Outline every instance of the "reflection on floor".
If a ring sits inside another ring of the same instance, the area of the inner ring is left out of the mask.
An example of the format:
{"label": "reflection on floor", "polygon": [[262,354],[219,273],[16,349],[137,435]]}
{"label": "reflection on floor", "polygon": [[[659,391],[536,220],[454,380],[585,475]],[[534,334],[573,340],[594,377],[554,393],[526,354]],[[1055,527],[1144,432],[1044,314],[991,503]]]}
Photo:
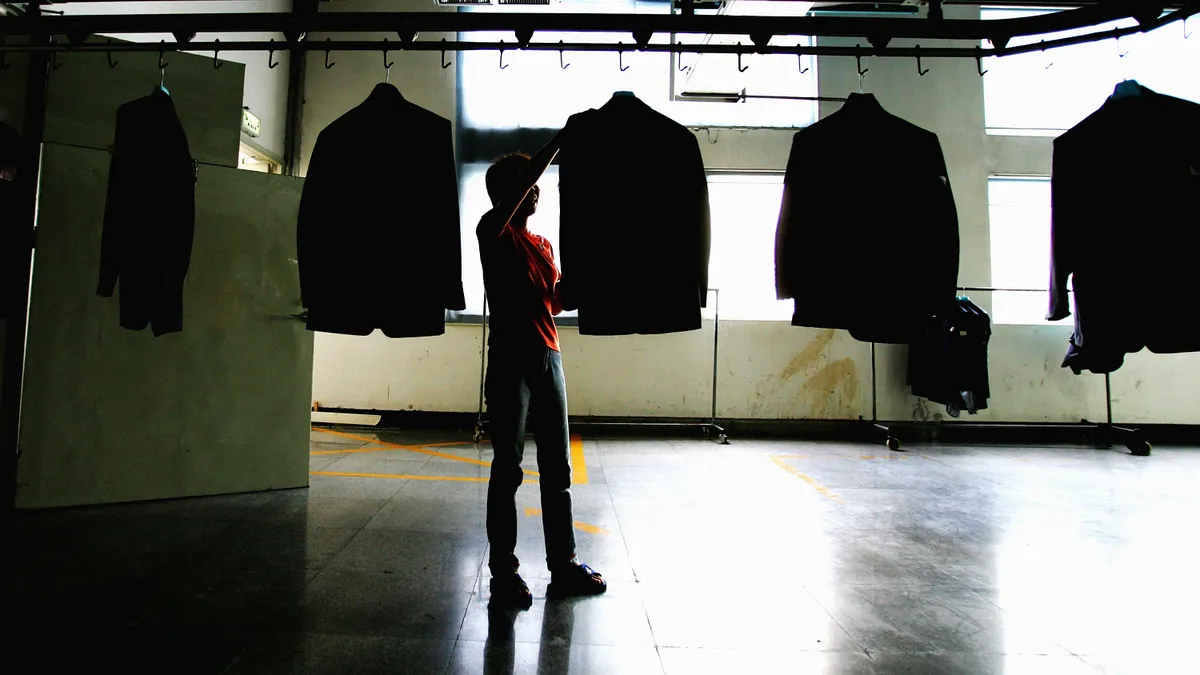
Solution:
{"label": "reflection on floor", "polygon": [[537,600],[529,612],[489,613],[484,515],[489,448],[430,434],[313,431],[311,489],[25,514],[18,521],[20,556],[15,591],[17,673],[60,672],[67,663],[97,671],[176,673],[327,673],[748,674],[797,673],[1032,674],[1196,672],[1191,647],[1200,597],[1200,548],[1193,543],[1200,503],[1200,452],[1157,448],[1152,458],[1078,448],[910,448],[906,455],[867,445],[736,439],[727,447],[700,440],[586,440],[575,443],[575,500],[580,556],[608,576],[608,595],[580,601],[547,601],[535,464],[521,493],[521,559]]}

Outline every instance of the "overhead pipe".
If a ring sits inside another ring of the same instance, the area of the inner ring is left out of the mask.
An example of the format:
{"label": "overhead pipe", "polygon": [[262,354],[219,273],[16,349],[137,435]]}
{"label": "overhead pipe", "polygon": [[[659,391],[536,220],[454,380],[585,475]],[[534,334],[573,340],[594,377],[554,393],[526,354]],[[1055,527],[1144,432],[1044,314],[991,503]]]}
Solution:
{"label": "overhead pipe", "polygon": [[597,43],[529,42],[522,45],[504,41],[486,42],[464,41],[411,41],[402,43],[375,41],[298,41],[287,43],[260,41],[234,42],[178,41],[174,43],[133,43],[83,42],[27,45],[0,44],[0,52],[142,52],[175,51],[202,52],[221,51],[377,51],[387,48],[398,51],[495,51],[510,50],[572,52],[619,52],[638,51],[659,53],[764,54],[809,55],[830,57],[963,58],[979,59],[1046,51],[1073,45],[1118,38],[1154,29],[1199,13],[1200,8],[1179,9],[1150,23],[1016,46],[971,47],[880,47],[812,45],[806,46],[695,44],[667,43],[632,44],[626,43]]}
{"label": "overhead pipe", "polygon": [[[421,32],[483,32],[506,31],[529,34],[533,32],[616,32],[647,36],[658,33],[762,36],[764,45],[771,36],[804,36],[876,38],[872,43],[881,48],[891,39],[960,40],[978,42],[986,39],[1002,44],[1013,38],[1079,29],[1137,16],[1139,8],[1128,3],[1112,3],[1033,16],[999,20],[945,19],[934,21],[908,18],[847,16],[757,17],[752,16],[463,12],[321,12],[305,15],[286,13],[257,13],[34,16],[10,17],[0,21],[0,35],[13,37],[46,34],[66,36],[69,42],[82,42],[89,34],[125,34],[168,33],[186,35],[201,33],[280,32],[293,42],[310,33],[352,33],[394,31],[403,37]],[[1194,11],[1200,3],[1187,3]]]}

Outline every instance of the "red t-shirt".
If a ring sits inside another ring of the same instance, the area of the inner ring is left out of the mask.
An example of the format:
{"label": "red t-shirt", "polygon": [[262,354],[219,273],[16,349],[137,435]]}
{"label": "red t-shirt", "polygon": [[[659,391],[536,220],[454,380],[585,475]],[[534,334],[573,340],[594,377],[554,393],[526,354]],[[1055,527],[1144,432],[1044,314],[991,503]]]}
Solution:
{"label": "red t-shirt", "polygon": [[[558,312],[553,294],[559,277],[552,246],[544,237],[506,225],[497,236],[493,237],[478,230],[480,253],[489,305],[491,333],[489,344],[517,347],[544,346],[556,351],[560,350],[557,331],[553,316]],[[490,212],[481,219],[481,225],[491,216]]]}

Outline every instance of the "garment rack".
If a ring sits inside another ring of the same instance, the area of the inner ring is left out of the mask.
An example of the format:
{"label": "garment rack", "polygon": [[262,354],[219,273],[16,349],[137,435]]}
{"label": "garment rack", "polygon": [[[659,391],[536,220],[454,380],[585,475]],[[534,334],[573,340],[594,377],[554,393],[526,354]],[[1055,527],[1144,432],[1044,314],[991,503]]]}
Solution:
{"label": "garment rack", "polygon": [[[1111,448],[1114,440],[1121,441],[1134,456],[1150,456],[1153,447],[1144,438],[1139,429],[1118,425],[1113,423],[1111,379],[1110,373],[1104,373],[1106,414],[1105,423],[1095,423],[1083,418],[1079,423],[1045,424],[1034,424],[1015,422],[978,423],[968,422],[953,423],[957,426],[972,428],[1038,429],[1055,428],[1077,428],[1091,430],[1097,439],[1097,448]],[[884,434],[883,442],[890,450],[901,451],[900,439],[893,435],[890,424],[879,421],[877,415],[877,379],[875,343],[871,342],[872,414],[870,421],[860,417],[860,422],[871,425],[872,429]],[[970,292],[1012,292],[1049,293],[1047,289],[959,286],[955,291]]]}
{"label": "garment rack", "polygon": [[[717,423],[717,394],[719,331],[719,288],[710,288],[714,301],[714,322],[711,383],[710,415],[707,421],[695,422],[671,422],[641,421],[619,422],[584,422],[579,425],[593,427],[600,426],[623,427],[655,427],[662,428],[675,427],[700,429],[705,438],[715,438],[722,445],[729,445],[728,435],[725,429]],[[483,438],[486,421],[484,417],[484,390],[486,379],[487,322],[487,301],[485,296],[483,315],[481,319],[482,341],[479,400],[476,424],[471,438],[476,444]]]}

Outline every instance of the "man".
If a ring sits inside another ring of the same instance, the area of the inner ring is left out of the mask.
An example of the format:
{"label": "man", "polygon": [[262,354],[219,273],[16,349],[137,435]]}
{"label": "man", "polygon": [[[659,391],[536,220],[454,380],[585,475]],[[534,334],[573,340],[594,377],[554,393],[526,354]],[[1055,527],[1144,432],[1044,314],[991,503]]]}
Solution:
{"label": "man", "polygon": [[563,310],[558,291],[558,273],[550,243],[527,229],[528,218],[535,213],[540,192],[536,182],[558,153],[558,137],[532,157],[511,154],[496,161],[488,170],[485,183],[494,208],[483,216],[477,229],[485,287],[491,308],[489,354],[485,385],[494,454],[488,491],[487,529],[490,546],[491,591],[493,604],[526,608],[532,604],[532,594],[519,573],[519,562],[515,555],[517,524],[515,493],[525,478],[521,469],[527,412],[533,414],[547,559],[552,581],[547,593],[558,597],[600,594],[607,589],[602,576],[576,559],[570,487],[569,438],[565,384],[554,316]]}

